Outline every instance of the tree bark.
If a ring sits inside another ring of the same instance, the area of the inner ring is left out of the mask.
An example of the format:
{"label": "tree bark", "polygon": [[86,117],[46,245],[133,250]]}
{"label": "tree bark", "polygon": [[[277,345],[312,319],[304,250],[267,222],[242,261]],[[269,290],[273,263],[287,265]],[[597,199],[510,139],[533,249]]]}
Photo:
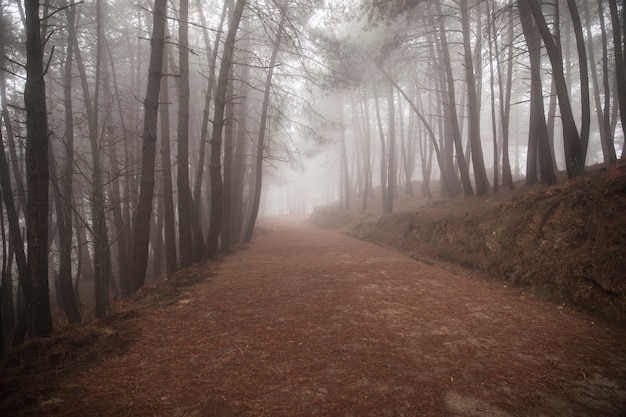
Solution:
{"label": "tree bark", "polygon": [[248,242],[251,240],[259,210],[262,189],[263,165],[265,145],[265,139],[269,112],[270,98],[273,76],[277,58],[281,43],[284,26],[287,20],[287,0],[284,0],[281,12],[281,18],[278,26],[265,82],[261,114],[259,133],[257,140],[257,149],[255,171],[255,184],[249,218],[245,228],[244,237],[244,242]]}
{"label": "tree bark", "polygon": [[450,116],[450,123],[451,131],[456,151],[456,156],[461,178],[464,194],[466,197],[474,194],[473,188],[469,176],[469,170],[464,155],[460,129],[458,121],[456,106],[456,99],[454,83],[454,77],[452,71],[452,63],[449,52],[446,30],[444,23],[445,18],[442,11],[440,2],[436,2],[436,6],[439,17],[439,31],[441,46],[441,51],[443,58],[445,69],[447,85],[447,93],[448,105]]}
{"label": "tree bark", "polygon": [[49,299],[48,272],[48,212],[49,208],[48,133],[46,99],[43,60],[43,46],[39,13],[39,2],[35,0],[25,0],[26,32],[26,48],[27,56],[26,71],[27,77],[24,92],[24,102],[26,110],[26,167],[28,200],[27,205],[27,221],[28,265],[32,285],[23,287],[26,304],[28,331],[31,337],[48,336],[52,331],[52,323]]}
{"label": "tree bark", "polygon": [[520,16],[530,58],[531,84],[531,104],[527,163],[526,184],[532,184],[537,182],[537,160],[542,180],[548,184],[554,184],[556,179],[550,153],[543,101],[543,92],[541,80],[541,58],[540,53],[541,43],[529,9],[527,0],[519,0]]}
{"label": "tree bark", "polygon": [[469,14],[467,0],[462,0],[460,5],[461,7],[461,18],[463,34],[464,56],[467,90],[469,121],[469,138],[476,191],[476,196],[481,196],[487,193],[488,185],[480,134],[480,101],[476,86],[476,78],[474,72],[474,66],[472,56],[473,52],[470,43],[470,31]]}
{"label": "tree bark", "polygon": [[[165,252],[166,274],[169,278],[176,272],[177,266],[176,233],[174,205],[170,148],[169,94],[168,77],[162,76],[160,82],[160,91],[161,103],[159,107],[160,127],[160,149],[161,171],[161,191],[163,202]],[[162,72],[167,73],[167,61],[163,55],[162,68]]]}
{"label": "tree bark", "polygon": [[[6,211],[9,228],[9,234],[16,261],[18,273],[19,284],[22,289],[27,288],[28,293],[32,295],[32,282],[29,269],[19,222],[18,214],[16,209],[11,186],[8,162],[2,138],[2,129],[0,129],[0,186],[2,189],[2,195]],[[23,336],[16,333],[17,338],[14,338],[14,344],[23,342]]]}
{"label": "tree bark", "polygon": [[388,103],[388,115],[389,119],[388,124],[388,128],[389,132],[388,137],[388,171],[387,178],[388,182],[386,199],[383,205],[383,214],[389,214],[393,212],[393,203],[395,198],[396,188],[396,170],[395,129],[395,115],[394,90],[393,85],[390,81],[388,84],[389,88]]}
{"label": "tree bark", "polygon": [[211,216],[206,247],[207,258],[215,258],[218,253],[222,220],[223,186],[221,157],[222,149],[222,137],[224,125],[224,117],[226,102],[226,95],[229,79],[230,69],[232,65],[237,33],[245,5],[247,0],[237,0],[228,28],[228,32],[225,40],[223,57],[218,78],[215,100],[215,106],[211,139],[210,171],[211,185]]}
{"label": "tree bark", "polygon": [[542,38],[550,60],[558,97],[564,136],[564,144],[567,174],[569,178],[581,175],[584,171],[584,156],[580,138],[573,115],[569,95],[560,48],[556,43],[548,27],[540,5],[538,0],[519,0],[520,5],[526,3],[530,9],[537,25],[537,28]]}
{"label": "tree bark", "polygon": [[[617,96],[619,104],[619,111],[622,128],[625,140],[622,150],[622,158],[626,157],[626,77],[623,46],[619,15],[617,7],[617,0],[608,0],[609,4],[612,24],[613,44],[615,67],[615,77],[617,88]],[[623,9],[624,14],[626,20],[626,13]]]}
{"label": "tree bark", "polygon": [[580,77],[581,101],[581,109],[582,113],[581,117],[580,144],[582,155],[582,162],[584,167],[588,146],[590,131],[590,123],[591,113],[588,69],[586,48],[583,33],[582,24],[576,0],[567,0],[568,7],[572,22],[576,43],[578,56]]}
{"label": "tree bark", "polygon": [[189,181],[189,62],[188,21],[189,17],[188,0],[180,0],[179,33],[179,102],[177,136],[177,175],[178,209],[180,264],[182,268],[191,266],[193,262],[193,256],[194,236],[191,225],[191,194]]}
{"label": "tree bark", "polygon": [[148,82],[146,96],[144,103],[143,149],[142,154],[140,191],[133,233],[133,260],[131,270],[132,288],[135,292],[144,285],[148,259],[150,231],[150,224],[152,215],[155,174],[156,145],[158,110],[165,36],[166,14],[167,0],[154,0],[153,23],[150,60],[148,74]]}

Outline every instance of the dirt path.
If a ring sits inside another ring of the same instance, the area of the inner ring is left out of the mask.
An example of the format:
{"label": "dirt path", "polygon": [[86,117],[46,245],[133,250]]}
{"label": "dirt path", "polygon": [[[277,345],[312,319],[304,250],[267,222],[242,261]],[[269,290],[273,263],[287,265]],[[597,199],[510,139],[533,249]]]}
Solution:
{"label": "dirt path", "polygon": [[297,219],[270,219],[261,225],[269,231],[258,235],[249,248],[221,261],[213,277],[188,289],[185,296],[168,305],[131,319],[142,328],[141,338],[126,354],[109,360],[64,385],[42,404],[36,415],[75,416],[541,416],[623,416],[626,411],[626,338],[624,331],[548,303],[537,301],[516,291],[460,273],[422,264],[395,252],[348,237],[340,232],[317,229]]}

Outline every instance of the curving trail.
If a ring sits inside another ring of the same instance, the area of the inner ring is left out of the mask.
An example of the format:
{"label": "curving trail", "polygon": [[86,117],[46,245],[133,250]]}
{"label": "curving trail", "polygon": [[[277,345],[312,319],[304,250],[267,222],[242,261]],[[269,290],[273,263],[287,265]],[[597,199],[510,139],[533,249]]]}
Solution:
{"label": "curving trail", "polygon": [[186,289],[183,297],[132,319],[142,328],[140,339],[123,355],[112,358],[59,387],[51,400],[43,401],[36,415],[75,416],[378,416],[623,416],[626,412],[626,332],[564,308],[526,296],[522,292],[471,276],[468,272],[426,265],[387,249],[360,241],[339,232],[319,229],[295,218],[274,218],[262,220],[262,231],[246,249],[220,260],[211,278]]}

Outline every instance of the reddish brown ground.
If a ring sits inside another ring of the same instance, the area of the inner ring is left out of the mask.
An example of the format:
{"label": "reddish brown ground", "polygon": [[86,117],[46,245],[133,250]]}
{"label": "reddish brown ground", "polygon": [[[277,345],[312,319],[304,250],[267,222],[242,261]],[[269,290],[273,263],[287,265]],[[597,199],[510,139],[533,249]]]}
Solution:
{"label": "reddish brown ground", "polygon": [[[549,302],[542,301],[469,272],[441,264],[427,265],[393,251],[352,238],[340,231],[316,228],[298,218],[264,219],[263,230],[248,247],[210,267],[196,267],[179,278],[185,287],[160,286],[146,289],[138,299],[122,307],[108,322],[87,325],[85,333],[101,341],[103,358],[97,364],[48,373],[48,380],[36,380],[39,390],[13,374],[2,379],[1,415],[63,416],[567,416],[623,416],[626,412],[626,335],[623,329]],[[12,360],[2,371],[20,370],[19,359]],[[125,348],[107,350],[112,338]]]}

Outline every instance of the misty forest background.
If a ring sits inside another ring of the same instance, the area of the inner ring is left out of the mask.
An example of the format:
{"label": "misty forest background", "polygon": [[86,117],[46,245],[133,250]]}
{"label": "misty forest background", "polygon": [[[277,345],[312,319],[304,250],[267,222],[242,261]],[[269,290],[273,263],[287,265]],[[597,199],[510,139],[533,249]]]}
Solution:
{"label": "misty forest background", "polygon": [[[173,275],[178,269],[228,253],[234,245],[249,241],[261,210],[305,214],[315,205],[336,202],[345,209],[358,195],[362,210],[367,210],[375,189],[388,214],[399,192],[432,197],[431,186],[443,197],[486,195],[525,177],[526,183],[554,184],[560,170],[570,178],[583,175],[586,165],[614,164],[624,153],[626,87],[623,2],[615,0],[342,0],[97,0],[74,2],[70,0],[0,0],[0,180],[0,221],[2,238],[1,347],[19,344],[27,338],[49,335],[53,328],[52,305],[59,305],[69,323],[81,321],[81,314],[107,315],[115,298],[130,296],[150,280]],[[94,309],[80,308],[83,287],[93,288]]]}

